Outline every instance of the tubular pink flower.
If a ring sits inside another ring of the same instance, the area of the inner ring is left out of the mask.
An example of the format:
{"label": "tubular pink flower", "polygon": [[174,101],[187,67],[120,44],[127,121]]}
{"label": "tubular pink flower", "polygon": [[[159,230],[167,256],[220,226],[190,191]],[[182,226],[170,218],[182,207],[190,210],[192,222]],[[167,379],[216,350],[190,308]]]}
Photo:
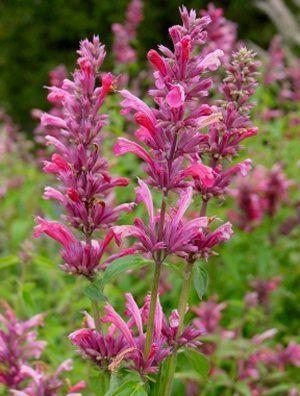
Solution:
{"label": "tubular pink flower", "polygon": [[77,242],[74,236],[68,228],[62,224],[58,222],[54,221],[48,221],[41,218],[37,216],[37,225],[35,228],[34,237],[39,237],[43,232],[49,236],[65,247],[67,247],[71,244]]}
{"label": "tubular pink flower", "polygon": [[208,167],[198,161],[187,168],[184,172],[186,176],[192,176],[196,179],[199,180],[202,185],[206,188],[212,187],[214,184],[216,176],[212,168]]}
{"label": "tubular pink flower", "polygon": [[122,155],[126,153],[131,153],[135,154],[142,159],[151,166],[155,166],[153,161],[149,154],[148,154],[146,150],[136,143],[126,139],[127,138],[118,138],[116,145],[114,147],[114,152],[116,156]]}
{"label": "tubular pink flower", "polygon": [[185,96],[184,90],[182,86],[178,84],[176,85],[174,85],[170,91],[168,93],[166,97],[166,100],[168,104],[171,108],[177,108],[183,105],[184,104]]}
{"label": "tubular pink flower", "polygon": [[148,52],[148,53],[147,57],[150,63],[163,75],[165,75],[167,71],[165,63],[163,59],[159,54],[158,52],[152,49]]}
{"label": "tubular pink flower", "polygon": [[220,58],[222,58],[224,54],[224,53],[222,50],[218,49],[206,55],[204,59],[199,62],[199,66],[203,68],[203,69],[207,69],[211,71],[214,71],[218,69],[221,64]]}
{"label": "tubular pink flower", "polygon": [[131,347],[135,347],[135,345],[133,337],[124,320],[119,316],[111,305],[107,304],[104,306],[105,316],[100,319],[105,323],[112,323],[123,335],[128,343]]}

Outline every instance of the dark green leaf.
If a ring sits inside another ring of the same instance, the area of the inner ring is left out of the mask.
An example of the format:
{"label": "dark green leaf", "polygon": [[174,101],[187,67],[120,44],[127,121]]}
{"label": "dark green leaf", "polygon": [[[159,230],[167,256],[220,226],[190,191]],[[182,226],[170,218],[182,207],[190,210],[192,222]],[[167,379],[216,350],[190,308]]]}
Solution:
{"label": "dark green leaf", "polygon": [[185,349],[183,352],[191,368],[202,378],[206,380],[208,377],[210,369],[210,363],[207,357],[198,351],[194,349]]}
{"label": "dark green leaf", "polygon": [[201,301],[207,289],[208,283],[208,275],[207,270],[201,267],[199,263],[195,263],[193,273],[193,280],[195,289]]}

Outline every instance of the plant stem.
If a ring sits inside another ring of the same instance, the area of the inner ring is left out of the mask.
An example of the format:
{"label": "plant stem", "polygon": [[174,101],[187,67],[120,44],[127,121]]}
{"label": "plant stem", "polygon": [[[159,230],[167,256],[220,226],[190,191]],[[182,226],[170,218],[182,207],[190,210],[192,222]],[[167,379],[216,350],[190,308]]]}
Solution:
{"label": "plant stem", "polygon": [[100,334],[102,334],[102,327],[99,313],[100,309],[98,301],[94,300],[91,300],[91,304],[94,318],[96,331]]}
{"label": "plant stem", "polygon": [[[195,260],[191,258],[190,260],[187,260],[184,273],[184,278],[181,290],[178,307],[179,323],[176,339],[180,336],[183,330],[184,324],[184,320],[190,292],[192,277],[192,271]],[[160,389],[160,395],[165,396],[170,396],[172,391],[174,377],[175,373],[177,358],[177,349],[175,349],[173,354],[168,358],[167,363],[166,371],[162,381],[162,385]],[[202,217],[206,215],[208,200],[203,200],[200,212],[200,216]]]}
{"label": "plant stem", "polygon": [[190,291],[192,277],[192,273],[193,265],[195,260],[190,260],[192,261],[187,261],[186,264],[184,275],[184,280],[182,286],[179,302],[178,307],[179,320],[179,324],[176,338],[178,338],[181,334],[183,330],[184,323],[184,319],[188,302]]}
{"label": "plant stem", "polygon": [[[98,301],[94,300],[91,299],[91,305],[94,319],[96,332],[97,331],[100,334],[102,334],[102,326],[100,318],[100,309]],[[87,234],[85,236],[86,242],[87,244],[91,244],[91,235]],[[92,283],[94,279],[90,279],[91,284]]]}
{"label": "plant stem", "polygon": [[[180,337],[183,330],[184,324],[184,320],[189,297],[192,277],[192,272],[194,260],[190,260],[186,262],[184,274],[184,278],[180,295],[178,307],[179,320],[178,331],[177,329],[176,340]],[[177,350],[175,349],[174,353],[168,358],[166,371],[162,382],[163,383],[160,395],[167,396],[171,395],[177,359]]]}
{"label": "plant stem", "polygon": [[201,208],[200,213],[200,217],[204,217],[206,214],[207,207],[208,201],[209,200],[204,200],[203,199]]}
{"label": "plant stem", "polygon": [[[146,337],[144,351],[145,358],[147,358],[149,354],[151,346],[154,327],[154,322],[156,307],[157,298],[158,294],[159,281],[161,273],[162,265],[161,251],[159,251],[155,260],[155,267],[153,279],[152,283],[149,315],[146,332]],[[158,229],[158,240],[161,240],[162,236],[165,216],[166,208],[166,201],[167,193],[164,193],[162,199]]]}
{"label": "plant stem", "polygon": [[156,306],[158,291],[159,281],[161,272],[162,264],[163,263],[155,263],[155,267],[152,285],[151,294],[150,307],[148,323],[147,322],[146,338],[144,352],[145,358],[147,358],[149,354],[152,342],[152,339],[154,327],[154,322]]}

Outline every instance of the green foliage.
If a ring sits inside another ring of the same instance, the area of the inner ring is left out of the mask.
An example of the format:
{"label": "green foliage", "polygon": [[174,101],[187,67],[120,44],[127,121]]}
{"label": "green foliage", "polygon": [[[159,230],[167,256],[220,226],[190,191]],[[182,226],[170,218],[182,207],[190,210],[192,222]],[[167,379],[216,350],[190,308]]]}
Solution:
{"label": "green foliage", "polygon": [[208,277],[208,273],[206,269],[202,267],[202,263],[198,262],[196,262],[193,269],[193,277],[194,287],[197,293],[200,300],[202,300],[203,296],[207,290],[209,278]]}
{"label": "green foliage", "polygon": [[183,353],[187,361],[189,368],[191,371],[195,371],[200,378],[206,380],[208,379],[209,372],[210,368],[210,364],[208,358],[204,355],[198,351],[194,349],[184,349]]}

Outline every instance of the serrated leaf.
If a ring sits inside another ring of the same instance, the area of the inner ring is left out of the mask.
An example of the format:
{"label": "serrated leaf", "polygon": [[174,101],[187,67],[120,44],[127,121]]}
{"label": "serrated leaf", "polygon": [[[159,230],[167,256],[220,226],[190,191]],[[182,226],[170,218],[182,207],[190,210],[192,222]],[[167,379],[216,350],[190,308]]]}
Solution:
{"label": "serrated leaf", "polygon": [[199,376],[206,380],[207,380],[209,374],[210,368],[210,363],[207,357],[198,351],[194,349],[185,349],[183,352],[185,357],[189,363],[191,368],[195,371],[196,371]]}
{"label": "serrated leaf", "polygon": [[200,263],[195,263],[193,273],[193,278],[194,286],[200,300],[202,300],[203,296],[205,293],[207,289],[208,283],[208,274],[207,270],[200,266]]}
{"label": "serrated leaf", "polygon": [[116,260],[109,265],[106,269],[103,276],[102,280],[102,284],[103,286],[108,283],[115,279],[117,276],[126,271],[131,270],[137,269],[141,268],[146,265],[152,263],[152,261],[144,259],[144,258],[136,256],[126,256],[124,257]]}
{"label": "serrated leaf", "polygon": [[107,299],[105,295],[103,294],[102,289],[98,283],[97,282],[93,282],[86,287],[84,291],[85,294],[89,299],[97,301],[107,301]]}
{"label": "serrated leaf", "polygon": [[0,259],[0,269],[2,269],[18,264],[20,260],[19,259],[16,255],[8,255],[10,256],[2,257]]}

